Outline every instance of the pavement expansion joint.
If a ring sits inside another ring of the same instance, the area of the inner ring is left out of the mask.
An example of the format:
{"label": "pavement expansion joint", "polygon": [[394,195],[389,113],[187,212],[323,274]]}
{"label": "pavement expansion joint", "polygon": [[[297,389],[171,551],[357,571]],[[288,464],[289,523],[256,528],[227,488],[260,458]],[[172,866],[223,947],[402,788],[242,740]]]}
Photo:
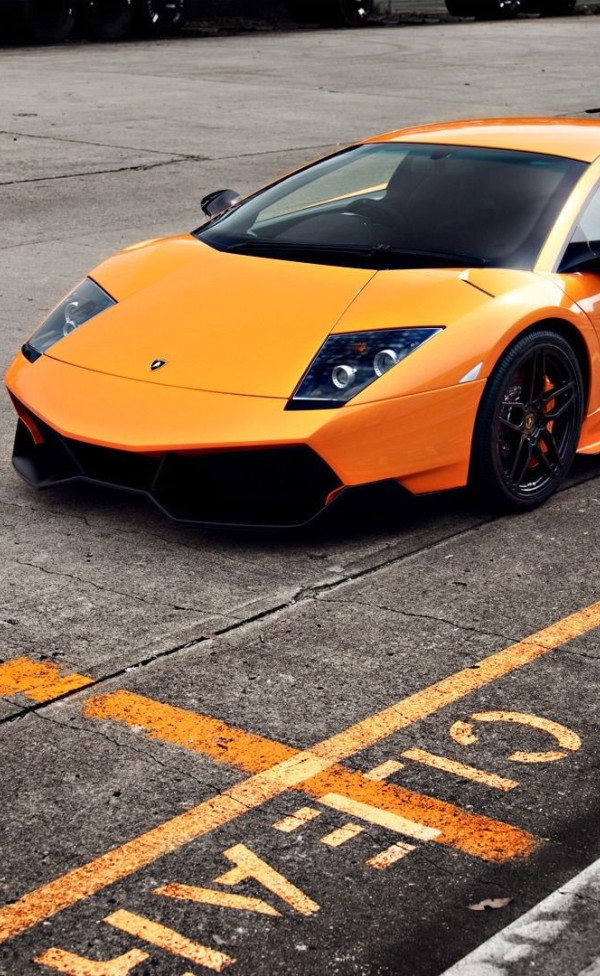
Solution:
{"label": "pavement expansion joint", "polygon": [[[418,554],[429,551],[446,543],[473,533],[485,525],[496,520],[494,517],[476,525],[461,529],[418,549],[393,555],[373,565],[364,566],[346,575],[341,579],[323,582],[300,588],[287,600],[259,611],[254,614],[213,630],[210,634],[201,636],[155,653],[134,663],[92,680],[86,687],[90,689],[143,667],[150,666],[155,662],[209,642],[267,619],[275,619],[281,614],[302,602],[316,599],[320,594],[334,591],[347,584],[373,575]],[[0,726],[17,720],[32,712],[39,711],[56,701],[65,699],[78,692],[73,690],[48,701],[28,706],[18,713],[9,715],[0,720]],[[23,563],[52,575],[70,575],[57,573],[33,563]],[[99,584],[92,584],[99,588]]]}
{"label": "pavement expansion joint", "polygon": [[201,156],[187,156],[152,162],[121,166],[97,170],[67,173],[53,176],[30,177],[23,179],[0,182],[0,186],[10,186],[34,183],[52,182],[56,181],[67,180],[128,172],[136,172],[150,170],[163,167],[193,162],[203,162],[210,161],[209,157]]}
{"label": "pavement expansion joint", "polygon": [[49,141],[80,145],[88,145],[100,148],[115,149],[126,151],[142,153],[147,153],[155,155],[168,156],[170,160],[177,157],[198,159],[199,157],[193,154],[168,152],[144,147],[123,146],[123,145],[70,138],[63,135],[57,134],[30,133],[12,130],[2,129],[0,135],[7,135],[30,139],[45,140]]}

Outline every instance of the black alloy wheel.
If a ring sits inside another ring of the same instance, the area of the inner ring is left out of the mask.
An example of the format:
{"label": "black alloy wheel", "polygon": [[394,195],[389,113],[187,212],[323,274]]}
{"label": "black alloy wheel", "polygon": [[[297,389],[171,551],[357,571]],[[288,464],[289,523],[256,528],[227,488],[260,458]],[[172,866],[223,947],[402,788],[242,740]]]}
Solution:
{"label": "black alloy wheel", "polygon": [[127,35],[132,27],[134,19],[134,9],[133,0],[79,0],[79,14],[83,31],[88,38],[101,41],[116,41]]}
{"label": "black alloy wheel", "polygon": [[75,23],[75,0],[20,0],[19,4],[14,2],[8,9],[14,11],[15,25],[22,28],[32,39],[41,44],[54,44],[59,43],[66,39],[72,31]]}
{"label": "black alloy wheel", "polygon": [[173,35],[183,27],[187,20],[188,12],[187,0],[136,0],[136,18],[138,30],[146,36],[166,36]]}
{"label": "black alloy wheel", "polygon": [[580,366],[572,347],[559,333],[540,329],[525,335],[512,346],[497,366],[485,387],[474,431],[470,481],[493,507],[508,510],[527,510],[541,504],[556,491],[568,473],[576,451],[583,414],[584,390]]}

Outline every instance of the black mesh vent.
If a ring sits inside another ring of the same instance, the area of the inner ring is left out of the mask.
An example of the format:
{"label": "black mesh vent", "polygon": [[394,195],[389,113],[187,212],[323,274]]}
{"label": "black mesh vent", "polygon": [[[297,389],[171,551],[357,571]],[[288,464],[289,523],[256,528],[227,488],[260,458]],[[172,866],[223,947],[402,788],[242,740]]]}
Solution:
{"label": "black mesh vent", "polygon": [[36,418],[32,418],[44,438],[43,443],[36,445],[28,427],[19,419],[13,457],[14,466],[28,482],[40,488],[76,479],[81,479],[145,493],[172,518],[188,522],[216,524],[270,526],[294,526],[307,522],[323,508],[330,493],[342,484],[331,469],[312,449],[305,445],[266,449],[213,451],[193,454],[168,452],[159,456],[104,448],[65,438]]}

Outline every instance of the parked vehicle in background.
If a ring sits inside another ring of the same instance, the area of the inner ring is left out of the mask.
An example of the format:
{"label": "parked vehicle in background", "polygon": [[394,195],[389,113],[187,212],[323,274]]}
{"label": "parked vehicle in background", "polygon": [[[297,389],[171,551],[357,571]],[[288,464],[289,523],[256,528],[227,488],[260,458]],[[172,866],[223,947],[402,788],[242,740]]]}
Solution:
{"label": "parked vehicle in background", "polygon": [[373,0],[288,0],[287,5],[291,16],[300,21],[321,24],[334,24],[351,27],[356,27],[364,25],[373,10]]}
{"label": "parked vehicle in background", "polygon": [[452,16],[461,17],[473,17],[477,19],[508,19],[516,17],[520,13],[538,13],[544,16],[565,16],[572,13],[576,4],[576,0],[445,0],[447,10]]}
{"label": "parked vehicle in background", "polygon": [[52,44],[65,40],[77,25],[83,34],[93,40],[110,41],[118,40],[135,31],[146,36],[168,35],[176,32],[185,24],[187,17],[187,0],[0,0],[0,11],[4,30],[10,34],[24,35],[37,43]]}

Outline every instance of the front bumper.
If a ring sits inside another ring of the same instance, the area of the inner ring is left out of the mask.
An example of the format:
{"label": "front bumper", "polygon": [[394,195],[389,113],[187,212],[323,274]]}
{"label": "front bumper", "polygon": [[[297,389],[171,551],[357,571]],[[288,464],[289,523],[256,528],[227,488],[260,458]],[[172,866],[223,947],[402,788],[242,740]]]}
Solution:
{"label": "front bumper", "polygon": [[336,475],[316,453],[304,445],[259,450],[145,454],[96,446],[64,437],[19,406],[21,416],[18,422],[13,453],[13,466],[27,482],[38,489],[80,480],[146,495],[171,519],[187,523],[237,526],[294,527],[310,522],[341,492],[342,486]]}
{"label": "front bumper", "polygon": [[[78,478],[148,494],[169,516],[186,521],[227,524],[294,525],[306,523],[344,489],[393,480],[414,494],[445,490],[466,484],[472,432],[483,381],[373,402],[359,403],[336,409],[286,411],[286,400],[185,389],[151,381],[130,380],[69,365],[45,355],[32,364],[19,354],[10,366],[5,381],[23,419],[15,447],[14,466],[31,483],[39,487]],[[38,428],[40,438],[30,431],[29,417]]]}

